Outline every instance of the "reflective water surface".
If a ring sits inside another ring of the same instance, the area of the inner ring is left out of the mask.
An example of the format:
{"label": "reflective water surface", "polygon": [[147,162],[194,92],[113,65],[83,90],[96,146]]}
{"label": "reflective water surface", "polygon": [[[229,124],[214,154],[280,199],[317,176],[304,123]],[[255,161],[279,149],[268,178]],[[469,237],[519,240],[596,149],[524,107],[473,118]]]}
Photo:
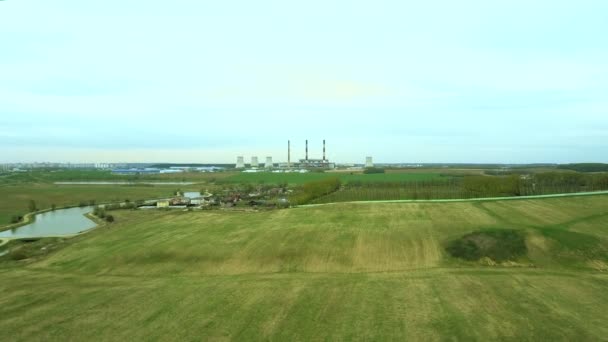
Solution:
{"label": "reflective water surface", "polygon": [[83,215],[92,211],[93,207],[62,209],[36,215],[36,220],[29,224],[10,230],[0,232],[0,238],[17,238],[42,237],[72,235],[88,230],[95,227],[96,223]]}

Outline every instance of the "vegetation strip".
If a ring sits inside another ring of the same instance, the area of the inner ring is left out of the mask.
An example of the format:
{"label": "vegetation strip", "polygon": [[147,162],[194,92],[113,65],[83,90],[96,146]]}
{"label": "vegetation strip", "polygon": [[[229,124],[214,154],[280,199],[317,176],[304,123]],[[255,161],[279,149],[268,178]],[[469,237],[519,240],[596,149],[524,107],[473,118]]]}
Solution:
{"label": "vegetation strip", "polygon": [[608,194],[608,191],[597,191],[593,192],[588,192],[570,193],[556,194],[542,195],[522,196],[500,197],[477,198],[461,199],[440,199],[418,200],[394,200],[360,201],[354,201],[338,202],[314,204],[298,205],[297,208],[317,207],[322,206],[340,204],[362,204],[385,203],[438,203],[461,202],[475,202],[492,201],[515,200],[538,199],[549,198],[572,197],[603,195]]}

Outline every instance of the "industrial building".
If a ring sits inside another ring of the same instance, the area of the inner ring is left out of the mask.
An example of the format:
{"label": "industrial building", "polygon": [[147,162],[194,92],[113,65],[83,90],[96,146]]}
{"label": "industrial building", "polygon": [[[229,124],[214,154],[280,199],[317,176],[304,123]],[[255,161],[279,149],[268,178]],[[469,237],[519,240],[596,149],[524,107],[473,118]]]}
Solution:
{"label": "industrial building", "polygon": [[[309,158],[309,152],[308,139],[305,142],[305,158],[299,160],[299,163],[292,163],[291,158],[291,141],[288,141],[287,156],[287,163],[282,163],[274,164],[272,156],[267,156],[263,169],[268,170],[274,170],[276,171],[281,170],[286,171],[318,169],[334,169],[336,164],[331,162],[327,159],[326,150],[326,141],[323,139],[323,151],[321,159]],[[261,167],[257,156],[251,156],[251,168],[243,171],[249,173],[260,172],[263,171],[257,168]],[[235,168],[240,169],[246,169],[245,159],[243,156],[238,156]]]}
{"label": "industrial building", "polygon": [[329,161],[326,156],[326,142],[327,141],[323,140],[323,155],[322,159],[315,159],[309,158],[309,153],[308,140],[306,140],[305,153],[305,158],[300,160],[298,165],[300,168],[311,169],[331,169],[335,168],[335,164]]}

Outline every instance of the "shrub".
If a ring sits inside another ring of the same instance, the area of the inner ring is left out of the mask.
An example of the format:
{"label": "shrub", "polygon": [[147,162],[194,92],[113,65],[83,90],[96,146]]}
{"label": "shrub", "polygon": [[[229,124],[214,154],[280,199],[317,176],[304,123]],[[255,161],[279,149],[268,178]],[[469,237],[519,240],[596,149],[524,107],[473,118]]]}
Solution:
{"label": "shrub", "polygon": [[322,196],[324,196],[336,191],[341,188],[341,181],[337,178],[330,178],[322,180],[306,183],[302,186],[298,194],[290,199],[293,203],[299,204],[303,204],[308,203],[313,200]]}
{"label": "shrub", "polygon": [[385,173],[385,169],[381,168],[370,167],[372,168],[367,168],[362,172],[365,174],[381,174]]}
{"label": "shrub", "polygon": [[447,245],[446,250],[449,254],[455,257],[466,260],[473,261],[486,257],[498,262],[515,259],[526,254],[527,250],[523,234],[517,230],[489,230],[470,233],[456,240],[452,241]]}
{"label": "shrub", "polygon": [[117,210],[121,208],[120,204],[108,204],[110,205],[106,205],[105,208],[108,211]]}
{"label": "shrub", "polygon": [[136,209],[137,207],[138,206],[134,203],[126,203],[121,207],[124,209]]}
{"label": "shrub", "polygon": [[28,206],[29,212],[33,212],[37,211],[37,206],[35,201],[34,200],[30,200]]}
{"label": "shrub", "polygon": [[22,249],[24,248],[20,248],[18,249],[12,250],[9,254],[9,258],[16,261],[21,260],[27,259],[28,257],[27,253]]}
{"label": "shrub", "polygon": [[113,216],[114,215],[106,215],[105,219],[108,223],[112,223],[116,221],[115,220]]}
{"label": "shrub", "polygon": [[447,250],[452,256],[467,260],[477,260],[482,257],[480,248],[476,245],[473,241],[464,239],[460,239],[453,241],[448,245]]}

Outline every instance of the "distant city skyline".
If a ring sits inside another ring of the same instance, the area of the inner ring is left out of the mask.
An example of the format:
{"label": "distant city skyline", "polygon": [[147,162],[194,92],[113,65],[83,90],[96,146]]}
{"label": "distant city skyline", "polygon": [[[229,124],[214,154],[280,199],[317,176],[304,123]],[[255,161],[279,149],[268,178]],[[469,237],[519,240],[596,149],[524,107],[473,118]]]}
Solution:
{"label": "distant city skyline", "polygon": [[0,162],[118,162],[235,163],[237,156],[273,157],[274,162],[287,161],[287,139],[292,141],[292,160],[304,157],[304,140],[309,139],[311,157],[322,157],[322,140],[326,138],[328,159],[340,163],[365,163],[365,156],[373,156],[376,163],[541,163],[608,162],[608,26],[606,1],[524,1],[494,2],[467,0],[452,3],[436,0],[421,2],[387,1],[310,1],[298,3],[279,1],[138,1],[13,0],[0,3]]}

